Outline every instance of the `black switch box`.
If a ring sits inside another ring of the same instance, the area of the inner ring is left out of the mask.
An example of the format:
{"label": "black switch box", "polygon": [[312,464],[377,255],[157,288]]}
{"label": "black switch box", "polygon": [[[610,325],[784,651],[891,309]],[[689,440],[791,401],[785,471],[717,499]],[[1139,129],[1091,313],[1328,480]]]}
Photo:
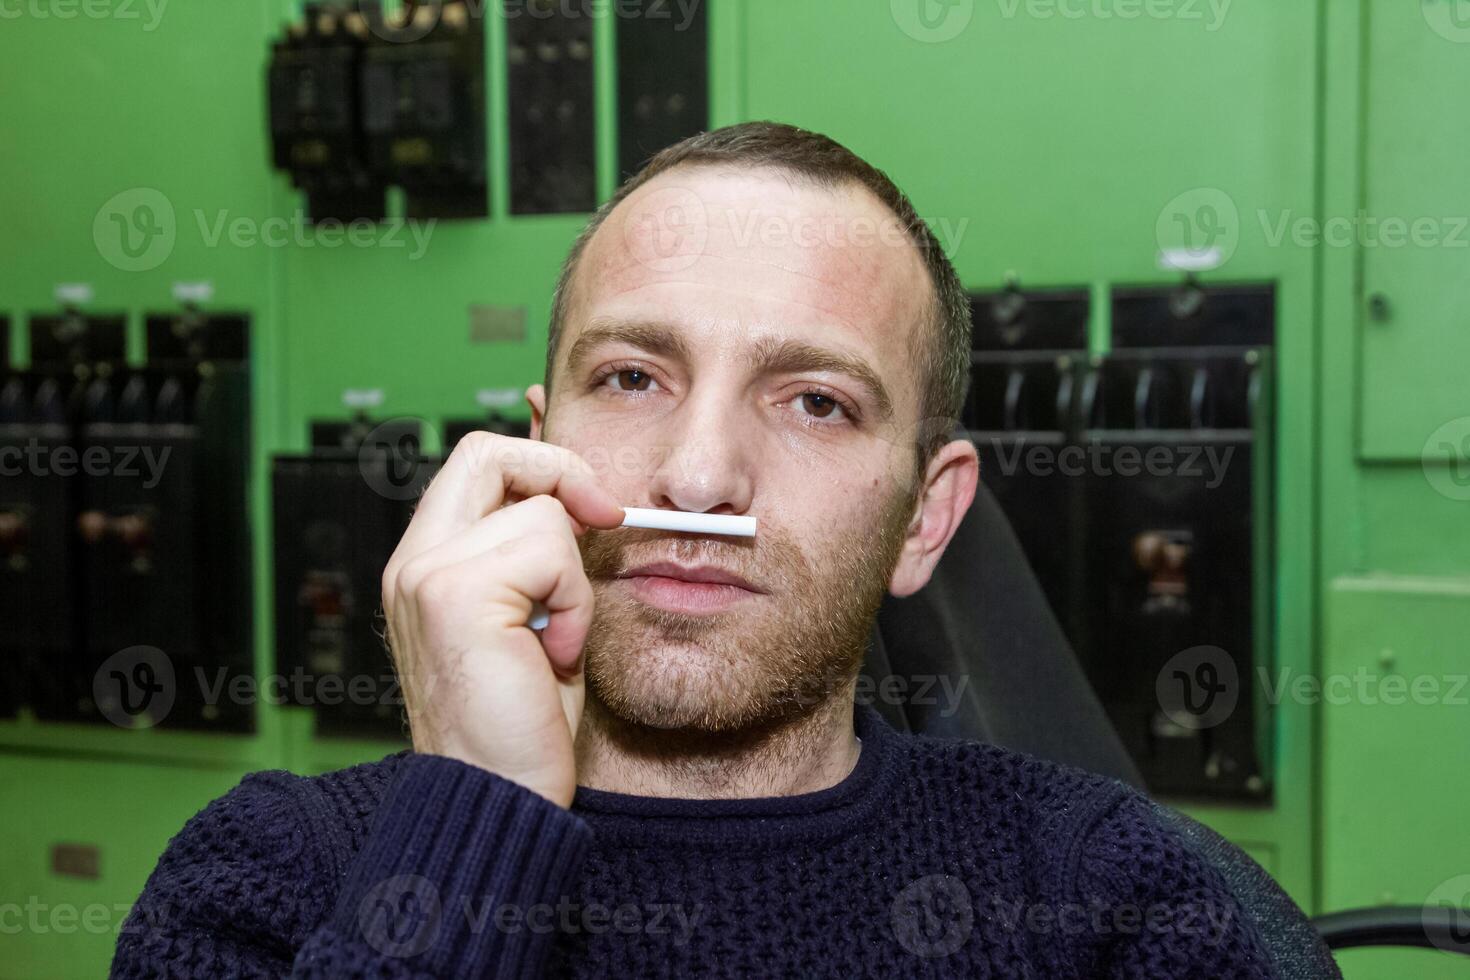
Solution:
{"label": "black switch box", "polygon": [[708,3],[698,2],[689,7],[671,0],[625,0],[617,26],[619,168],[624,178],[634,175],[656,152],[709,128],[709,68]]}
{"label": "black switch box", "polygon": [[487,216],[485,45],[481,2],[455,1],[417,9],[422,14],[433,14],[426,29],[415,29],[412,22],[403,30],[380,27],[363,53],[360,86],[367,163],[381,182],[401,186],[405,193],[405,216],[412,218],[470,218]]}
{"label": "black switch box", "polygon": [[57,470],[75,459],[75,442],[66,407],[74,381],[68,374],[54,376],[40,372],[14,372],[0,375],[0,618],[7,626],[0,634],[0,715],[14,715],[22,705],[50,705],[59,710],[69,689],[65,670],[77,643],[77,615],[73,606],[75,554],[72,546],[73,482]]}
{"label": "black switch box", "polygon": [[511,214],[561,213],[591,211],[596,205],[595,117],[593,95],[593,19],[584,7],[548,0],[507,0],[502,7],[506,25]]}
{"label": "black switch box", "polygon": [[307,195],[307,211],[314,222],[330,219],[347,222],[358,219],[379,220],[386,214],[385,186],[368,167],[359,101],[360,63],[370,35],[364,14],[319,4],[307,4],[301,21],[292,24],[274,45],[267,75],[267,92],[273,165],[291,175],[293,184]]}
{"label": "black switch box", "polygon": [[[75,611],[82,630],[67,671],[68,689],[61,704],[37,704],[39,715],[63,719],[214,731],[251,731],[254,727],[251,564],[247,496],[249,446],[247,369],[241,364],[212,364],[197,370],[130,369],[91,379],[81,386],[75,414],[75,442],[84,464],[73,479],[76,511],[69,533],[76,559]],[[154,649],[153,665],[166,664],[168,698],[163,713],[141,718],[96,694],[107,687],[99,678],[117,655],[143,647]]]}
{"label": "black switch box", "polygon": [[1086,288],[1022,289],[1013,285],[1002,289],[971,294],[972,336],[971,373],[963,422],[980,456],[981,476],[1006,514],[1053,611],[1070,637],[1079,626],[1076,596],[1082,557],[1075,530],[1080,499],[1076,480],[1067,477],[1061,452],[1075,441],[1077,428],[1076,405],[1086,357],[1090,296]]}
{"label": "black switch box", "polygon": [[384,638],[381,611],[381,575],[411,516],[413,505],[438,464],[417,455],[404,456],[398,438],[377,429],[382,437],[351,448],[320,448],[307,455],[277,455],[273,468],[276,636],[277,666],[288,702],[314,710],[318,733],[331,736],[403,738],[402,700]]}

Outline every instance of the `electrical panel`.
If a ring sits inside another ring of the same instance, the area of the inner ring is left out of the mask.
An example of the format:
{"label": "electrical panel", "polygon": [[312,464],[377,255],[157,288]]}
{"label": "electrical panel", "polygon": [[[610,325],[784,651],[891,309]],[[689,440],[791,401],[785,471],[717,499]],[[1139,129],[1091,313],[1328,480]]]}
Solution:
{"label": "electrical panel", "polygon": [[484,431],[519,438],[530,438],[530,421],[509,418],[497,411],[493,411],[481,418],[446,419],[443,424],[443,448],[446,458],[464,437],[473,431]]}
{"label": "electrical panel", "polygon": [[1026,290],[1012,286],[1000,291],[972,295],[972,364],[965,423],[980,455],[981,477],[1004,509],[1048,599],[1065,626],[1074,608],[1072,596],[1075,556],[1058,538],[1058,521],[1068,516],[1072,503],[1067,482],[1036,461],[1057,453],[1074,432],[1072,405],[1086,357],[1090,299],[1086,289]]}
{"label": "electrical panel", "polygon": [[593,18],[556,0],[505,0],[507,77],[509,113],[510,209],[513,214],[567,213],[593,210],[596,205],[596,169],[593,52]]}
{"label": "electrical panel", "polygon": [[1155,793],[1267,800],[1271,792],[1269,711],[1259,693],[1258,674],[1272,660],[1274,375],[1274,294],[1270,286],[1200,286],[1188,283],[1179,287],[1118,290],[1113,299],[1114,351],[1093,365],[1079,398],[1084,444],[1096,459],[1083,481],[1084,576],[1090,595],[1081,645],[1091,678],[1121,735]]}
{"label": "electrical panel", "polygon": [[[25,452],[18,476],[0,481],[0,546],[4,561],[0,614],[23,626],[4,637],[6,660],[23,666],[14,699],[43,719],[245,732],[253,728],[253,701],[236,696],[239,679],[252,674],[250,549],[246,502],[249,450],[248,368],[242,360],[202,359],[174,350],[171,357],[150,345],[148,366],[135,368],[121,362],[122,332],[115,318],[99,318],[94,336],[86,316],[32,317],[32,367],[0,377],[0,446]],[[198,330],[210,333],[210,317],[193,314]],[[243,331],[244,316],[223,318]]]}
{"label": "electrical panel", "polygon": [[125,315],[117,314],[84,314],[74,309],[56,315],[35,315],[29,318],[30,363],[34,367],[70,367],[74,365],[121,365],[126,357]]}
{"label": "electrical panel", "polygon": [[688,6],[668,0],[640,0],[626,5],[628,15],[619,20],[617,32],[618,77],[618,150],[620,174],[626,178],[635,173],[658,151],[709,128],[709,74],[708,4],[698,3]]}
{"label": "electrical panel", "polygon": [[413,422],[374,423],[362,417],[346,421],[313,422],[310,454],[275,457],[273,472],[277,668],[289,703],[314,710],[319,735],[397,738],[404,737],[402,697],[383,635],[381,612],[381,575],[410,520],[413,505],[438,465],[419,454],[420,432]]}
{"label": "electrical panel", "polygon": [[57,472],[57,460],[65,470],[74,458],[73,422],[67,407],[72,388],[70,378],[37,372],[6,372],[0,378],[0,616],[8,625],[0,634],[0,658],[7,666],[0,674],[0,714],[13,715],[18,708],[42,701],[59,704],[59,669],[76,647],[76,625],[72,610],[75,575],[71,531],[74,482]]}
{"label": "electrical panel", "polygon": [[294,185],[306,194],[308,214],[313,221],[379,220],[385,215],[385,183],[369,166],[360,105],[360,68],[370,35],[365,16],[336,7],[308,3],[301,20],[290,25],[284,36],[274,44],[268,72],[268,114],[274,167],[290,173]]}
{"label": "electrical panel", "polygon": [[292,24],[274,47],[269,72],[269,106],[274,165],[292,175],[293,183],[306,193],[312,221],[384,218],[388,185],[402,187],[406,218],[467,218],[487,216],[486,83],[482,5],[474,0],[450,0],[430,5],[407,5],[400,16],[388,17],[377,3],[308,4],[300,21]]}
{"label": "electrical panel", "polygon": [[403,188],[407,218],[467,218],[487,216],[485,44],[481,2],[454,1],[428,8],[414,8],[414,15],[436,13],[420,27],[411,18],[405,28],[374,31],[374,39],[364,52],[361,81],[363,124],[369,167],[382,182]]}
{"label": "electrical panel", "polygon": [[149,364],[156,366],[162,365],[183,366],[193,363],[212,362],[246,363],[249,355],[249,317],[243,314],[203,313],[193,307],[178,312],[145,315],[145,341]]}
{"label": "electrical panel", "polygon": [[1271,654],[1274,398],[1274,289],[1269,285],[1202,285],[1189,280],[1182,285],[1118,289],[1112,297],[1112,352],[1091,356],[1086,348],[1087,300],[1084,290],[1023,293],[1015,288],[972,297],[975,346],[966,424],[982,458],[982,474],[1015,527],[1030,562],[1106,709],[1153,792],[1179,795],[1264,800],[1271,794],[1269,718],[1254,681]]}

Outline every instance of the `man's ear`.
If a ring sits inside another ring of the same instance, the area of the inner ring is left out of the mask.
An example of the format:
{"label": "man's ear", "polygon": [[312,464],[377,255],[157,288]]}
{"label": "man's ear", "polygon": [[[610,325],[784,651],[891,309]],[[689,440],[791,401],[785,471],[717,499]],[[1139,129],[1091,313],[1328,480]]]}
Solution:
{"label": "man's ear", "polygon": [[974,498],[979,476],[979,463],[975,446],[968,440],[954,440],[943,446],[927,466],[922,489],[890,582],[889,591],[898,598],[912,595],[926,584]]}
{"label": "man's ear", "polygon": [[525,395],[526,401],[531,410],[531,417],[530,439],[542,442],[542,434],[545,416],[546,400],[545,387],[541,384],[535,384],[527,388]]}

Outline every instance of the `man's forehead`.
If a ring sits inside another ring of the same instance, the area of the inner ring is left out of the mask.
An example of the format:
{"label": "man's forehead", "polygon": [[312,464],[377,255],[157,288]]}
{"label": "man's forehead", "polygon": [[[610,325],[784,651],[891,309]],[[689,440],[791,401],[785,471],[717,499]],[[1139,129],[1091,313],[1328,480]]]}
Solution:
{"label": "man's forehead", "polygon": [[727,169],[706,165],[677,168],[650,181],[617,207],[590,241],[578,271],[574,304],[582,321],[593,315],[646,315],[649,306],[674,306],[690,318],[706,321],[721,314],[744,321],[777,319],[805,328],[824,327],[887,358],[900,355],[914,329],[920,329],[931,288],[919,254],[895,215],[866,189],[854,184],[828,188],[771,168]]}

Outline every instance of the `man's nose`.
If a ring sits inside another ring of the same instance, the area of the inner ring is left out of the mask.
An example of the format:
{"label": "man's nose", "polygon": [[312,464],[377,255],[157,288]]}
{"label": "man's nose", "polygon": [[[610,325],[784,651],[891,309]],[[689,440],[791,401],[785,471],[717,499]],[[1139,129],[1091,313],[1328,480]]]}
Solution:
{"label": "man's nose", "polygon": [[702,513],[744,514],[749,508],[753,494],[752,463],[756,452],[753,423],[741,409],[733,407],[730,399],[714,392],[689,396],[667,421],[667,426],[660,436],[666,448],[654,472],[649,494],[653,506]]}

